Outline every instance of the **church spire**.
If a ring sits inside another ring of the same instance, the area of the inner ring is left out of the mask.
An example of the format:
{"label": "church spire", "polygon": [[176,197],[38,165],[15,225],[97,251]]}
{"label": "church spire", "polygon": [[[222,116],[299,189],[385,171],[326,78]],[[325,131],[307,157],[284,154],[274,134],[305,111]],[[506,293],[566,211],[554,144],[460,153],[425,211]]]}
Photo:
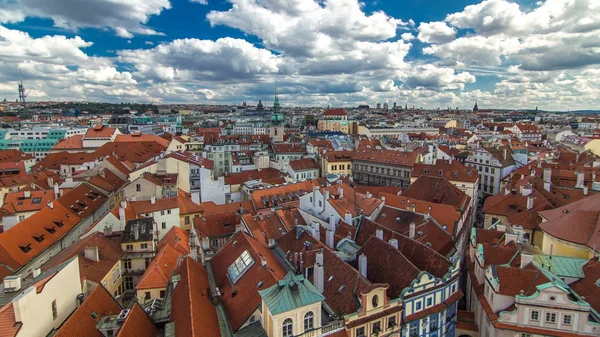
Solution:
{"label": "church spire", "polygon": [[474,107],[473,110],[474,112],[479,110],[478,107],[478,103],[476,102]]}

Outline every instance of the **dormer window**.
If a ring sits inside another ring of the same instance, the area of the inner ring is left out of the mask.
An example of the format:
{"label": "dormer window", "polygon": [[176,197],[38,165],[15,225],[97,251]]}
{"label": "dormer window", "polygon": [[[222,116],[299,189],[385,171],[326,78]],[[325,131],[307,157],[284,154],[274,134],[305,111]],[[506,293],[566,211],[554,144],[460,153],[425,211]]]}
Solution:
{"label": "dormer window", "polygon": [[47,227],[45,228],[47,232],[48,231],[51,234],[57,233],[56,232],[55,226],[51,226],[53,227]]}
{"label": "dormer window", "polygon": [[234,284],[247,272],[254,263],[254,260],[250,254],[246,249],[228,268],[228,274],[230,281]]}
{"label": "dormer window", "polygon": [[25,253],[29,252],[30,250],[31,252],[31,244],[26,244],[28,245],[19,245],[19,248]]}
{"label": "dormer window", "polygon": [[34,235],[33,237],[37,242],[41,242],[44,241],[44,234],[39,234],[41,235]]}
{"label": "dormer window", "polygon": [[56,226],[60,228],[64,226],[63,222],[61,221],[53,221],[53,222]]}

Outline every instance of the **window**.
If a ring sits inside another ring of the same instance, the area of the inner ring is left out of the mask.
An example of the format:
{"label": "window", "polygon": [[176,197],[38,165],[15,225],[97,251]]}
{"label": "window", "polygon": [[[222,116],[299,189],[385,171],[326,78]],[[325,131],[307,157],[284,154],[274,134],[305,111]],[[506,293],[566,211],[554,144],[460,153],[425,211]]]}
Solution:
{"label": "window", "polygon": [[142,250],[147,250],[148,248],[148,244],[146,243],[142,243],[140,246]]}
{"label": "window", "polygon": [[57,305],[56,300],[53,300],[52,303],[52,311],[53,319],[54,321],[57,317]]}
{"label": "window", "polygon": [[131,244],[127,244],[126,246],[126,250],[128,251],[132,251],[133,249],[133,245]]}
{"label": "window", "polygon": [[531,311],[530,315],[530,319],[533,321],[539,321],[539,312],[537,311]]}
{"label": "window", "polygon": [[572,325],[572,316],[570,315],[564,315],[563,318],[563,324],[566,325]]}
{"label": "window", "polygon": [[163,210],[161,210],[161,215],[165,215],[165,211]]}
{"label": "window", "polygon": [[360,327],[356,329],[356,336],[359,337],[365,336],[364,329],[364,327]]}
{"label": "window", "polygon": [[428,307],[432,306],[433,299],[434,298],[430,297],[426,299],[426,307]]}
{"label": "window", "polygon": [[435,315],[430,318],[430,331],[436,331],[438,328],[438,322],[437,315],[436,317]]}
{"label": "window", "polygon": [[418,336],[419,327],[418,326],[418,322],[411,322],[410,328],[409,331],[409,336],[412,337]]}
{"label": "window", "polygon": [[133,290],[134,288],[133,283],[133,279],[130,277],[126,277],[125,280],[125,289],[128,290]]}
{"label": "window", "polygon": [[160,293],[160,298],[165,298],[166,292],[165,290],[161,290]]}
{"label": "window", "polygon": [[291,318],[288,318],[284,320],[282,327],[282,336],[285,337],[292,337],[293,335],[293,322]]}
{"label": "window", "polygon": [[166,229],[167,225],[166,227],[166,222],[163,222],[161,223],[162,229]]}
{"label": "window", "polygon": [[419,301],[417,303],[416,301],[415,307],[416,309],[414,310],[421,310],[422,308],[422,303],[423,302]]}
{"label": "window", "polygon": [[545,321],[547,323],[556,323],[556,313],[552,313],[548,312],[547,314],[546,312]]}
{"label": "window", "polygon": [[306,313],[304,317],[304,331],[312,330],[314,327],[314,313],[311,311],[310,311]]}
{"label": "window", "polygon": [[229,266],[228,270],[229,278],[234,285],[248,269],[254,264],[254,260],[247,250],[246,250]]}
{"label": "window", "polygon": [[190,223],[190,218],[191,217],[187,216],[186,215],[184,223],[187,225],[191,224]]}
{"label": "window", "polygon": [[171,214],[171,210],[169,210],[171,209],[167,210],[167,214]]}
{"label": "window", "polygon": [[136,192],[141,192],[141,185],[140,184],[136,184]]}
{"label": "window", "polygon": [[521,333],[521,335],[519,336],[524,337],[531,337],[531,334],[529,333]]}
{"label": "window", "polygon": [[396,322],[396,317],[394,316],[392,316],[388,318],[388,322],[387,327],[388,329],[392,329],[397,325]]}
{"label": "window", "polygon": [[378,322],[374,322],[372,325],[372,334],[378,334],[381,330],[381,324],[378,320]]}
{"label": "window", "polygon": [[150,292],[145,292],[144,297],[145,300],[149,300],[151,297]]}
{"label": "window", "polygon": [[131,259],[125,259],[124,262],[124,268],[127,270],[132,268],[132,266]]}
{"label": "window", "polygon": [[378,305],[378,296],[376,295],[375,294],[372,298],[372,304],[375,309]]}

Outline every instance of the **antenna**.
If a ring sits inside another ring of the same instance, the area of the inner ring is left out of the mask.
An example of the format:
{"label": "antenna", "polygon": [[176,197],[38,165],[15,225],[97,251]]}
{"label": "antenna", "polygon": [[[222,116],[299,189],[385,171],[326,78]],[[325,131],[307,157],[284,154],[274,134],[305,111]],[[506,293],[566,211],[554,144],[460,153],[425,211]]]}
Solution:
{"label": "antenna", "polygon": [[19,102],[23,104],[24,105],[26,105],[26,94],[24,86],[22,82],[22,74],[20,70],[19,73],[19,81],[18,88],[19,98]]}

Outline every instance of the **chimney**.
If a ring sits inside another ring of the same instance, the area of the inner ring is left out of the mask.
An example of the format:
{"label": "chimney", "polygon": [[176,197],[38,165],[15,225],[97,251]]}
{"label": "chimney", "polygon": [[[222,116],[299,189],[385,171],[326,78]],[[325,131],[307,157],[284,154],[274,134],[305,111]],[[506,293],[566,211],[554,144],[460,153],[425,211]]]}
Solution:
{"label": "chimney", "polygon": [[52,201],[48,201],[47,204],[47,206],[51,209],[53,209],[53,202]]}
{"label": "chimney", "polygon": [[372,198],[372,194],[368,191],[366,193],[366,198],[368,199]]}
{"label": "chimney", "polygon": [[334,216],[332,214],[329,218],[329,230],[334,231],[335,233],[336,227],[336,221]]}
{"label": "chimney", "polygon": [[136,241],[139,240],[140,233],[139,232],[139,226],[133,226],[134,228],[133,227],[134,233],[134,238]]}
{"label": "chimney", "polygon": [[389,244],[395,248],[398,249],[398,240],[396,239],[391,239],[390,241],[389,239]]}
{"label": "chimney", "polygon": [[321,240],[320,235],[320,226],[318,223],[317,225],[311,228],[311,233],[314,239],[318,241],[320,241]]}
{"label": "chimney", "polygon": [[361,254],[358,259],[359,269],[360,274],[365,278],[367,278],[367,257],[363,254]]}
{"label": "chimney", "polygon": [[260,214],[257,214],[257,217],[259,221],[263,221],[264,219],[264,215],[262,213],[258,213]]}
{"label": "chimney", "polygon": [[584,172],[576,172],[576,183],[575,188],[583,188],[584,186]]}
{"label": "chimney", "polygon": [[313,197],[312,195],[313,203],[313,208],[315,208],[317,203],[316,196],[317,198],[317,192],[319,189],[319,187],[318,186],[314,186],[313,189]]}
{"label": "chimney", "polygon": [[334,249],[334,242],[335,244],[334,236],[334,232],[330,230],[327,230],[326,233],[326,245],[331,248]]}
{"label": "chimney", "polygon": [[53,185],[54,193],[54,198],[57,199],[60,197],[60,191],[58,183],[54,183]]}
{"label": "chimney", "polygon": [[342,187],[338,187],[338,191],[339,199],[342,199],[344,195],[344,191]]}
{"label": "chimney", "polygon": [[551,190],[551,183],[549,182],[544,182],[544,189],[548,192],[552,191]]}
{"label": "chimney", "polygon": [[526,267],[527,265],[531,263],[533,259],[533,255],[531,254],[521,252],[521,261],[520,268],[522,269]]}
{"label": "chimney", "polygon": [[27,190],[25,190],[24,193],[24,198],[29,199],[27,198],[31,198],[31,191]]}
{"label": "chimney", "polygon": [[48,177],[47,180],[48,187],[49,186],[53,186],[54,184],[53,178],[52,177]]}
{"label": "chimney", "polygon": [[527,209],[530,210],[533,208],[534,204],[534,197],[530,195],[528,195],[527,198]]}
{"label": "chimney", "polygon": [[503,159],[506,160],[507,158],[507,151],[506,147],[504,147],[503,152]]}
{"label": "chimney", "polygon": [[120,207],[124,209],[127,208],[127,202],[126,200],[122,200],[120,203]]}
{"label": "chimney", "polygon": [[549,183],[551,183],[552,169],[548,167],[549,168],[544,168],[543,177],[544,182]]}
{"label": "chimney", "polygon": [[416,230],[416,224],[413,222],[411,222],[409,226],[409,238],[414,239]]}
{"label": "chimney", "polygon": [[267,265],[267,259],[265,257],[261,257],[261,266],[264,267]]}
{"label": "chimney", "polygon": [[97,246],[93,246],[95,247],[85,247],[84,255],[86,259],[88,259],[97,262],[99,261],[99,250]]}
{"label": "chimney", "polygon": [[504,195],[508,195],[512,193],[511,192],[509,185],[507,185],[506,184],[505,189]]}
{"label": "chimney", "polygon": [[416,204],[414,203],[410,204],[409,204],[407,208],[408,211],[412,212],[416,212]]}
{"label": "chimney", "polygon": [[323,193],[323,197],[325,201],[329,199],[330,194],[329,190],[325,189],[324,189]]}
{"label": "chimney", "polygon": [[38,277],[41,273],[41,269],[40,268],[37,268],[33,269],[33,274],[32,272],[33,278],[34,278]]}
{"label": "chimney", "polygon": [[241,224],[236,224],[235,232],[237,233],[239,232],[243,232],[244,230],[244,226],[240,223]]}
{"label": "chimney", "polygon": [[584,186],[583,189],[583,195],[586,196],[588,195],[588,186]]}
{"label": "chimney", "polygon": [[156,196],[153,195],[151,198],[150,202],[152,203],[150,204],[155,204],[156,200]]}
{"label": "chimney", "polygon": [[297,215],[294,215],[294,226],[298,226],[298,219]]}
{"label": "chimney", "polygon": [[323,256],[323,252],[322,254],[321,252],[316,254],[316,260],[314,270],[314,276],[313,276],[315,288],[321,293],[325,292],[324,291],[324,275]]}
{"label": "chimney", "polygon": [[352,214],[348,212],[346,212],[344,216],[344,220],[347,224],[352,225]]}
{"label": "chimney", "polygon": [[376,237],[381,240],[383,240],[383,231],[381,229],[377,229],[376,232]]}
{"label": "chimney", "polygon": [[126,225],[126,217],[125,208],[121,207],[119,209],[119,219],[121,227],[121,230],[124,230]]}

